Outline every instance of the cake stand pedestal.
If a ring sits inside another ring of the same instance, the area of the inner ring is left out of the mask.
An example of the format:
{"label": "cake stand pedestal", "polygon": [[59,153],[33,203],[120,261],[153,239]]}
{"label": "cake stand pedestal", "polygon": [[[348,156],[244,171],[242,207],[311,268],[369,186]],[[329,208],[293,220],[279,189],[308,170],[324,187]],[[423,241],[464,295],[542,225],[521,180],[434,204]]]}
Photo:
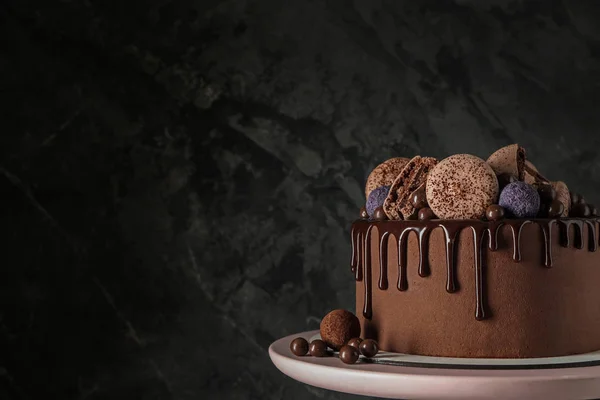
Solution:
{"label": "cake stand pedestal", "polygon": [[[352,365],[343,364],[336,356],[321,358],[308,356],[298,357],[292,354],[289,348],[290,342],[297,337],[303,337],[310,341],[319,331],[311,331],[285,337],[276,341],[269,347],[269,354],[276,367],[283,373],[296,380],[313,386],[336,391],[361,395],[397,399],[561,399],[600,399],[600,354],[596,353],[584,357],[584,362],[575,359],[563,364],[547,362],[542,365],[524,365],[522,370],[519,366],[520,360],[513,360],[511,365],[482,365],[481,361],[473,367],[451,363],[446,364],[438,358],[436,363],[410,362],[410,356],[406,356],[409,362],[399,365],[390,365],[362,362]],[[417,358],[422,362],[423,357]]]}

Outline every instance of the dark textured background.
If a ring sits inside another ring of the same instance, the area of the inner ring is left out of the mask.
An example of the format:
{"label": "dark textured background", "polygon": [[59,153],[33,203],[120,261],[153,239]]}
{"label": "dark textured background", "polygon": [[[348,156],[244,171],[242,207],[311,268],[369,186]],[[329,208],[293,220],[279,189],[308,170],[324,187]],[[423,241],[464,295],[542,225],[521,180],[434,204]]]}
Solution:
{"label": "dark textured background", "polygon": [[363,202],[362,185],[371,167],[390,156],[422,154],[439,157],[462,151],[485,157],[497,147],[517,141],[526,147],[531,158],[548,177],[564,180],[596,202],[600,199],[599,137],[600,119],[600,8],[597,1],[422,1],[138,0],[1,1],[0,10],[0,163],[1,229],[0,399],[347,399],[355,397],[308,387],[283,376],[271,364],[265,349],[276,337],[318,327],[319,318],[332,308],[353,306],[353,282],[349,269],[349,225]]}

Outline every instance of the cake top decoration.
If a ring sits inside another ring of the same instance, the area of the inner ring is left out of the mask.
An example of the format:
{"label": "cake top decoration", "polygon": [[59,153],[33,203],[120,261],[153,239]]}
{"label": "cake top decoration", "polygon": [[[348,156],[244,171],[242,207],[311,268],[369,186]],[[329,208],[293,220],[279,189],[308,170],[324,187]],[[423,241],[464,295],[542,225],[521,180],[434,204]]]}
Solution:
{"label": "cake top decoration", "polygon": [[392,158],[380,164],[370,173],[365,186],[366,203],[360,218],[375,220],[429,220],[433,219],[452,220],[496,220],[504,218],[564,218],[571,217],[586,218],[599,216],[597,209],[578,194],[571,192],[565,182],[548,180],[526,157],[526,150],[516,143],[498,149],[485,160],[470,154],[452,155],[442,160],[418,155],[410,159],[403,157]]}

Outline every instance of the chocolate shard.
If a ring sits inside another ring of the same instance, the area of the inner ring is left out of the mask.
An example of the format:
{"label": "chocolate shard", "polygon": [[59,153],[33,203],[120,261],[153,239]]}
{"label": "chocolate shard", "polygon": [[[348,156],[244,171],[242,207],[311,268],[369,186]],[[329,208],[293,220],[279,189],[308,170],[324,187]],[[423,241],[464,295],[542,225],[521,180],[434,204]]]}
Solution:
{"label": "chocolate shard", "polygon": [[390,191],[384,203],[384,211],[390,220],[398,220],[407,219],[412,216],[415,215],[416,211],[411,201],[412,194],[424,186],[429,172],[438,162],[436,158],[416,156],[409,161],[404,167],[391,186]]}

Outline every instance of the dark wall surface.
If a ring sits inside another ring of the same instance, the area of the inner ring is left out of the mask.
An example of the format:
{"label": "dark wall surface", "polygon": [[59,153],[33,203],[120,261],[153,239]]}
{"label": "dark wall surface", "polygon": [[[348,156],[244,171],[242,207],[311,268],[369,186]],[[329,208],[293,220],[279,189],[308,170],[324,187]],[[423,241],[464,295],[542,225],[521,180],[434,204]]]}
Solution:
{"label": "dark wall surface", "polygon": [[271,363],[265,350],[272,341],[285,335],[316,328],[320,319],[330,308],[353,308],[354,284],[349,269],[349,226],[363,203],[363,183],[372,166],[392,156],[430,155],[438,157],[465,152],[485,157],[500,146],[519,141],[545,176],[565,181],[592,201],[600,202],[600,110],[600,7],[596,1],[341,1],[220,0],[144,1],[88,0],[77,1],[5,0],[0,6],[0,184],[3,257],[0,280],[0,399],[349,399],[358,397],[307,387],[280,374]]}

